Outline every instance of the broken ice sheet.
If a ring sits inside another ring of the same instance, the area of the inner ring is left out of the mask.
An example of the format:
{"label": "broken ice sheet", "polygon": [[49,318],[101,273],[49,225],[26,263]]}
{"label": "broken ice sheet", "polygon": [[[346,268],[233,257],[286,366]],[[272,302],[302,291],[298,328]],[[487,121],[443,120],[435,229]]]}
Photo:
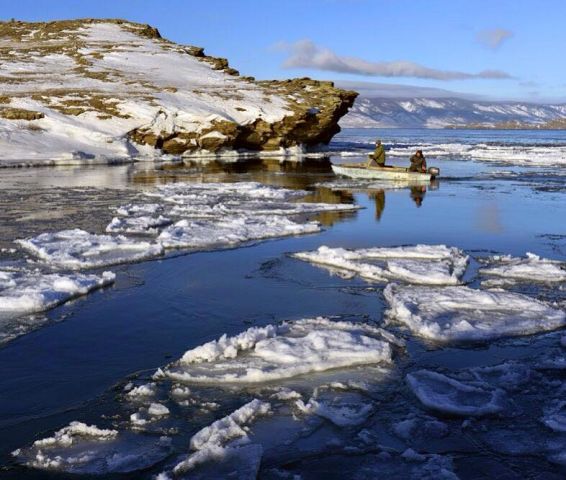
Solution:
{"label": "broken ice sheet", "polygon": [[218,220],[182,220],[164,229],[156,240],[166,248],[187,248],[204,249],[238,245],[249,241],[320,232],[320,225],[314,221],[303,224],[294,222],[284,217],[249,217],[241,216]]}
{"label": "broken ice sheet", "polygon": [[[173,472],[175,476],[197,469],[196,475],[205,473],[218,475],[221,471],[232,470],[239,471],[238,478],[242,478],[243,473],[247,472],[246,478],[256,478],[262,453],[262,445],[251,445],[243,446],[250,441],[248,435],[248,426],[255,421],[257,417],[268,415],[272,409],[269,403],[254,399],[228,415],[199,430],[190,440],[190,447],[193,452],[175,466]],[[244,466],[244,472],[238,470]]]}
{"label": "broken ice sheet", "polygon": [[385,340],[381,329],[362,324],[346,322],[335,322],[322,318],[283,323],[279,326],[253,327],[234,337],[223,336],[217,341],[213,341],[189,351],[177,362],[173,363],[164,370],[165,375],[178,382],[211,383],[255,383],[288,378],[309,373],[366,364],[389,364],[392,360],[392,350],[389,342]]}
{"label": "broken ice sheet", "polygon": [[32,238],[15,241],[45,263],[53,267],[74,269],[91,268],[142,260],[158,256],[163,253],[162,245],[141,241],[133,240],[121,235],[116,236],[92,234],[81,229],[73,229],[60,231],[55,233],[44,233]]}
{"label": "broken ice sheet", "polygon": [[78,474],[93,474],[102,475],[112,473],[125,473],[146,468],[162,460],[169,454],[171,446],[170,437],[153,437],[138,435],[128,432],[121,432],[111,429],[102,429],[79,422],[72,422],[68,425],[56,432],[52,436],[36,441],[29,447],[17,450],[11,453],[18,461],[30,467],[57,472],[64,472]]}
{"label": "broken ice sheet", "polygon": [[389,320],[399,322],[420,336],[440,342],[449,342],[484,341],[505,336],[513,336],[526,335],[556,329],[566,324],[566,313],[543,302],[525,295],[501,291],[479,290],[463,286],[431,287],[390,285],[384,289],[384,295],[389,305],[389,310],[385,313]]}
{"label": "broken ice sheet", "polygon": [[91,291],[112,284],[115,279],[115,274],[108,271],[100,275],[73,273],[62,274],[44,273],[38,270],[4,271],[0,269],[0,319],[10,316],[28,313],[45,311],[78,296],[85,295]]}
{"label": "broken ice sheet", "polygon": [[121,217],[114,217],[106,227],[106,231],[110,233],[127,233],[150,234],[155,234],[159,233],[160,228],[171,224],[172,222],[169,218],[159,215],[158,217],[146,216],[119,218]]}
{"label": "broken ice sheet", "polygon": [[491,388],[487,385],[481,385],[470,383],[465,383],[445,375],[436,372],[425,370],[420,370],[407,375],[407,383],[422,404],[433,410],[450,414],[466,416],[478,416],[497,413],[505,410],[505,394],[502,390]]}
{"label": "broken ice sheet", "polygon": [[381,282],[393,280],[400,280],[410,283],[440,285],[458,285],[466,269],[468,258],[461,250],[443,245],[417,245],[401,247],[381,247],[352,250],[322,246],[315,251],[294,253],[293,256],[301,260],[328,267],[357,274],[366,279]]}
{"label": "broken ice sheet", "polygon": [[500,286],[511,286],[518,282],[528,282],[553,283],[566,282],[566,264],[561,262],[540,257],[531,253],[527,253],[525,257],[521,258],[509,256],[498,256],[490,258],[488,266],[481,268],[480,273],[487,276],[495,277],[483,281],[482,285],[487,287]]}

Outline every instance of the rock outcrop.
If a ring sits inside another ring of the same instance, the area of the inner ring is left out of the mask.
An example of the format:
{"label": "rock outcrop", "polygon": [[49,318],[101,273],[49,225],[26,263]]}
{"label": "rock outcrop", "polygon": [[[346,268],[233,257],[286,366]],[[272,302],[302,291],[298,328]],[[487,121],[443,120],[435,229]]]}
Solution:
{"label": "rock outcrop", "polygon": [[308,147],[328,143],[339,130],[338,121],[354,103],[357,93],[336,88],[332,83],[305,78],[279,81],[257,81],[252,77],[241,76],[225,59],[206,55],[203,48],[176,44],[162,38],[157,28],[120,20],[100,20],[89,19],[40,23],[0,22],[0,61],[3,67],[0,76],[0,162],[18,158],[29,159],[31,163],[53,160],[84,158],[114,159],[163,153],[188,155],[205,151],[218,153],[230,150],[274,151],[300,146]]}

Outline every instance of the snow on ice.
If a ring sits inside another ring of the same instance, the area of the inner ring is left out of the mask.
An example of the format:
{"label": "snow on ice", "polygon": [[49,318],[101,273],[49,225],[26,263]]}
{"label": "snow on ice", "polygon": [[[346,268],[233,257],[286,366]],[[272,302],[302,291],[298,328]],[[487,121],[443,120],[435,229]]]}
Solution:
{"label": "snow on ice", "polygon": [[242,217],[229,218],[225,220],[182,220],[163,230],[156,240],[166,248],[211,248],[237,245],[248,241],[320,232],[320,227],[317,222],[311,222],[300,224],[283,217]]}
{"label": "snow on ice", "polygon": [[510,256],[497,256],[490,258],[490,265],[479,270],[483,275],[492,276],[498,278],[485,280],[482,285],[490,287],[493,286],[503,286],[517,282],[542,282],[547,283],[566,282],[566,268],[564,263],[543,258],[531,253],[527,253],[525,258],[518,258]]}
{"label": "snow on ice", "polygon": [[421,370],[407,375],[407,382],[412,391],[425,406],[434,410],[455,415],[472,416],[478,416],[500,412],[505,408],[505,391],[498,389],[491,389],[486,386],[481,386],[464,383],[439,373],[426,370]]}
{"label": "snow on ice", "polygon": [[111,272],[104,272],[100,275],[88,275],[76,273],[60,274],[48,274],[37,271],[0,271],[0,316],[36,312],[47,310],[78,296],[85,295],[91,291],[112,284],[116,276]]}
{"label": "snow on ice", "polygon": [[453,285],[458,284],[467,266],[468,258],[461,250],[441,245],[434,246],[422,245],[385,248],[381,247],[353,250],[323,246],[312,252],[300,252],[292,255],[296,258],[313,263],[336,269],[355,273],[366,279],[377,281],[402,280],[411,283],[439,285]]}
{"label": "snow on ice", "polygon": [[52,436],[34,442],[30,447],[16,450],[11,454],[20,462],[30,467],[46,470],[79,474],[94,474],[125,473],[146,468],[160,461],[169,454],[171,442],[169,437],[161,437],[157,439],[136,435],[128,432],[120,433],[116,430],[110,429],[102,429],[75,421],[58,431]]}
{"label": "snow on ice", "polygon": [[173,222],[168,218],[161,215],[157,217],[143,216],[126,218],[114,217],[105,230],[110,233],[126,233],[155,234],[159,233],[159,228],[169,225]]}
{"label": "snow on ice", "polygon": [[244,383],[262,382],[287,378],[308,373],[365,364],[390,363],[392,354],[390,344],[382,339],[381,329],[374,329],[367,325],[342,322],[335,328],[330,320],[320,318],[316,319],[284,323],[279,326],[253,327],[234,337],[223,336],[217,341],[213,341],[189,351],[177,362],[165,369],[165,375],[176,381],[200,383]]}
{"label": "snow on ice", "polygon": [[197,432],[190,440],[190,447],[194,452],[175,466],[173,470],[175,474],[180,474],[212,461],[216,463],[230,461],[234,456],[239,457],[242,453],[247,454],[252,453],[258,468],[262,450],[260,445],[256,445],[253,451],[245,450],[241,451],[242,445],[250,441],[246,429],[257,417],[268,415],[271,409],[271,404],[255,399],[230,414],[218,420]]}
{"label": "snow on ice", "polygon": [[457,341],[484,341],[505,336],[529,335],[558,328],[566,324],[566,313],[552,307],[541,301],[520,294],[500,291],[478,290],[463,286],[435,287],[406,287],[390,283],[384,290],[384,295],[390,307],[386,314],[389,319],[401,323],[420,336],[440,342]]}
{"label": "snow on ice", "polygon": [[93,234],[79,229],[75,229],[51,233],[44,233],[32,238],[15,241],[20,245],[46,263],[54,267],[71,269],[92,268],[147,259],[161,255],[163,251],[162,245],[130,239],[124,236],[114,236]]}

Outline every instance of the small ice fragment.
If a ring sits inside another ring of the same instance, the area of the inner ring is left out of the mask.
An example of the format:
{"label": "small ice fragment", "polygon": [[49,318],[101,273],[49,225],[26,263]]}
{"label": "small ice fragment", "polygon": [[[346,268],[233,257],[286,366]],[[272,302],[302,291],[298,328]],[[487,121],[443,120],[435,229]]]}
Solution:
{"label": "small ice fragment", "polygon": [[541,421],[548,427],[553,430],[557,432],[566,432],[566,401],[555,401],[553,405],[549,408],[545,409],[545,413]]}
{"label": "small ice fragment", "polygon": [[169,409],[165,406],[159,403],[151,403],[148,409],[148,413],[150,416],[159,417],[166,416],[170,413]]}
{"label": "small ice fragment", "polygon": [[230,414],[202,429],[191,438],[190,445],[194,452],[174,467],[174,474],[184,473],[212,460],[217,461],[222,459],[238,445],[233,444],[236,440],[247,439],[248,435],[246,429],[257,417],[267,415],[271,410],[271,404],[255,399]]}
{"label": "small ice fragment", "polygon": [[150,397],[155,395],[155,391],[156,387],[155,383],[149,383],[147,384],[140,385],[131,389],[127,394],[129,398],[137,398]]}
{"label": "small ice fragment", "polygon": [[408,374],[406,378],[409,386],[418,399],[427,407],[437,411],[458,415],[469,416],[478,416],[500,412],[504,409],[505,395],[502,390],[485,388],[475,385],[467,384],[433,371],[421,370]]}
{"label": "small ice fragment", "polygon": [[164,227],[171,224],[173,222],[168,218],[160,215],[157,217],[144,216],[136,217],[125,217],[127,218],[114,217],[110,223],[106,226],[106,232],[113,233],[124,233],[157,234],[160,227]]}

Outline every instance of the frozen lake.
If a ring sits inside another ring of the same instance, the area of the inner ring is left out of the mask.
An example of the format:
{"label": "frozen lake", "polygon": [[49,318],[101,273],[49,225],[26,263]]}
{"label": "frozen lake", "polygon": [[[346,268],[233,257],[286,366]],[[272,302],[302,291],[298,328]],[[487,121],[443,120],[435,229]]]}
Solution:
{"label": "frozen lake", "polygon": [[[566,132],[346,130],[331,145],[328,158],[309,158],[301,162],[266,159],[106,166],[1,170],[0,187],[0,459],[2,478],[61,478],[63,472],[129,478],[223,478],[235,471],[235,478],[321,478],[565,478],[566,410],[564,399],[566,280]],[[334,177],[329,162],[360,162],[376,137],[384,140],[390,164],[406,165],[411,152],[421,145],[430,165],[441,168],[441,178],[429,185],[363,182]]]}

